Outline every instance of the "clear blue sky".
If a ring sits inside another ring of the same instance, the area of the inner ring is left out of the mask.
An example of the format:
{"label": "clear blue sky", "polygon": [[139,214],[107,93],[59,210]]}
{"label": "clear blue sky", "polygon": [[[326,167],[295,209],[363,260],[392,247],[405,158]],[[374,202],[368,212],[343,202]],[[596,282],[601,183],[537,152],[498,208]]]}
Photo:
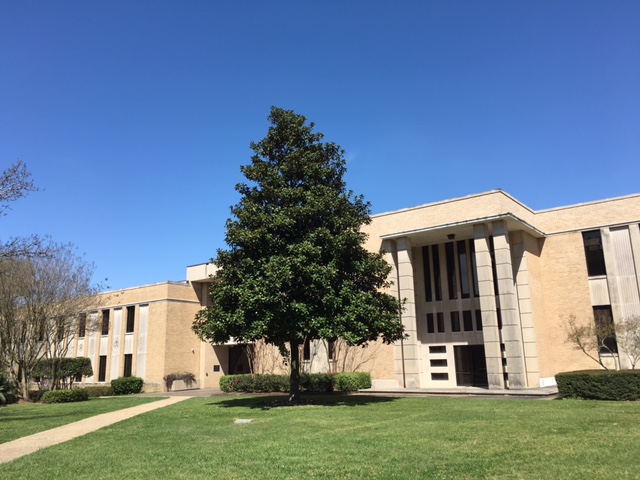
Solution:
{"label": "clear blue sky", "polygon": [[224,224],[238,198],[233,186],[243,179],[238,167],[250,161],[249,143],[263,138],[268,129],[267,116],[272,105],[297,111],[316,123],[317,129],[347,150],[348,186],[371,201],[374,214],[500,188],[536,210],[640,192],[640,1],[214,1],[0,1],[0,169],[19,158],[25,161],[42,191],[16,203],[9,215],[0,219],[0,238],[39,232],[76,245],[97,268],[96,280],[108,277],[112,289],[185,278],[185,266],[208,261],[224,243]]}

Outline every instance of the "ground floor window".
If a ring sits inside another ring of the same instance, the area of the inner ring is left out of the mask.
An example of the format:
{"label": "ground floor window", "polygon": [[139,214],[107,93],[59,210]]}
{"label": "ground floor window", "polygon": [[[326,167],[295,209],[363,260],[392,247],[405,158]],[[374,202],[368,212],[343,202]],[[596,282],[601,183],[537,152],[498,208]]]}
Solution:
{"label": "ground floor window", "polygon": [[123,376],[126,377],[131,377],[132,375],[132,359],[133,355],[131,354],[125,354],[124,357],[124,369]]}
{"label": "ground floor window", "polygon": [[99,357],[99,368],[98,381],[101,382],[105,382],[106,378],[106,374],[107,356],[103,355]]}

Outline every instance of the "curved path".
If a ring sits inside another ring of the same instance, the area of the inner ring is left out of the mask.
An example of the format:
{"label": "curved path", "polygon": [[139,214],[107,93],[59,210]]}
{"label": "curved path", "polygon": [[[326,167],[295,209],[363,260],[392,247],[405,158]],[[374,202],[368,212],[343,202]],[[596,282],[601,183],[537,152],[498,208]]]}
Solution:
{"label": "curved path", "polygon": [[14,440],[0,445],[0,463],[6,463],[44,448],[61,443],[86,434],[107,426],[153,410],[187,400],[190,396],[172,396],[165,399],[137,406],[98,415],[75,422]]}

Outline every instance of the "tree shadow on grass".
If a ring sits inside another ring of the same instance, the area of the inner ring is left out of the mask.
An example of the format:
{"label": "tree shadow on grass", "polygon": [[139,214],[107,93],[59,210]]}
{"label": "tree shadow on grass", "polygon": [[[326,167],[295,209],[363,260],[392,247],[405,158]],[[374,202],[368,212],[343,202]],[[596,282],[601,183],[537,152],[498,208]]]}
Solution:
{"label": "tree shadow on grass", "polygon": [[[312,406],[325,407],[352,407],[394,401],[398,399],[394,397],[367,395],[326,394],[311,394],[302,396],[299,403],[294,407],[308,407]],[[257,396],[246,396],[230,398],[218,402],[206,404],[229,408],[234,408],[239,407],[255,409],[268,410],[281,407],[291,407],[295,406],[288,403],[288,394],[268,394]]]}

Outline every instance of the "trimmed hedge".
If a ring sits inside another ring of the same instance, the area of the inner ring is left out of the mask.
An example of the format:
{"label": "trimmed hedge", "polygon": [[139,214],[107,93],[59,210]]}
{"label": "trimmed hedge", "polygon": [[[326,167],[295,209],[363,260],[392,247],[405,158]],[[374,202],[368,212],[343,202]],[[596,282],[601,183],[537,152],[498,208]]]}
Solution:
{"label": "trimmed hedge", "polygon": [[114,395],[119,395],[136,394],[141,392],[144,382],[141,377],[122,377],[115,379],[111,381],[111,385]]}
{"label": "trimmed hedge", "polygon": [[[350,392],[371,387],[371,377],[369,372],[345,372],[336,374],[318,373],[311,374],[302,372],[300,382],[300,390],[304,392],[330,392],[337,391]],[[225,392],[245,392],[252,393],[289,392],[290,386],[290,377],[286,375],[266,374],[261,375],[241,374],[239,375],[228,375],[220,378],[220,388]]]}
{"label": "trimmed hedge", "polygon": [[47,391],[42,398],[42,403],[50,404],[53,403],[66,403],[84,401],[88,400],[89,396],[88,392],[82,388],[76,388],[77,389]]}
{"label": "trimmed hedge", "polygon": [[640,370],[609,371],[605,370],[587,370],[583,371],[558,373],[555,377],[559,392],[562,397],[602,400],[631,401],[640,399]]}
{"label": "trimmed hedge", "polygon": [[114,396],[113,387],[104,385],[100,385],[98,386],[89,386],[83,388],[88,394],[90,398],[99,397],[110,396]]}

